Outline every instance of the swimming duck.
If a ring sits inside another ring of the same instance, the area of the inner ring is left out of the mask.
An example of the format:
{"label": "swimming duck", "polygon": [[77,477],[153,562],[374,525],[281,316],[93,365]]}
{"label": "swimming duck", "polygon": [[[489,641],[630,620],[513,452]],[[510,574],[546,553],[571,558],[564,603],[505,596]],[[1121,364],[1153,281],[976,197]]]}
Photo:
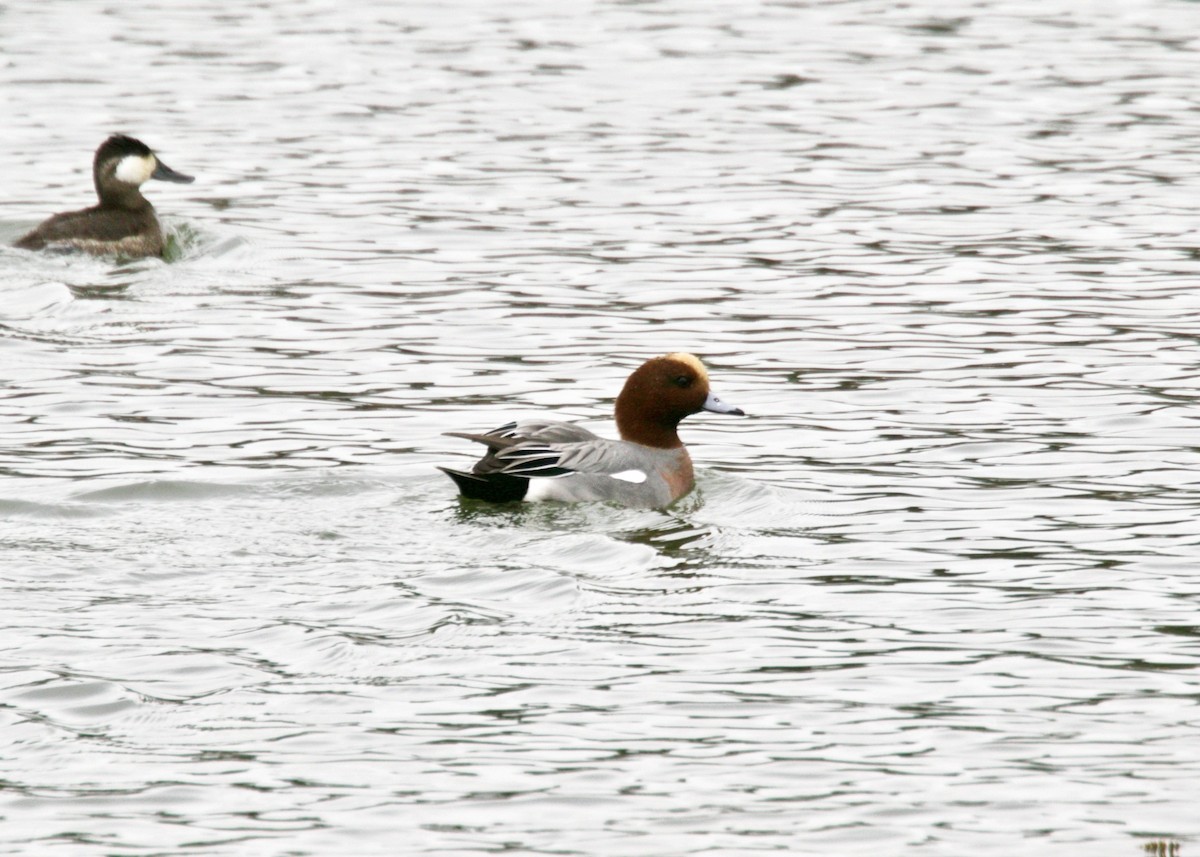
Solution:
{"label": "swimming duck", "polygon": [[676,430],[686,416],[702,411],[743,416],[744,411],[723,402],[710,391],[707,371],[699,359],[687,353],[673,353],[649,359],[629,376],[615,404],[615,417],[621,440],[604,439],[574,424],[549,420],[511,422],[485,434],[446,433],[486,445],[489,451],[467,472],[441,467],[457,484],[463,496],[497,502],[523,500],[605,501],[636,508],[663,508],[688,493],[694,486],[693,463]]}
{"label": "swimming duck", "polygon": [[112,135],[94,153],[93,178],[100,204],[87,209],[53,215],[15,243],[22,249],[68,248],[99,255],[117,255],[129,257],[161,256],[164,248],[162,230],[153,207],[140,192],[140,186],[150,179],[190,184],[195,178],[174,171],[159,159],[151,149],[139,140],[123,135]]}

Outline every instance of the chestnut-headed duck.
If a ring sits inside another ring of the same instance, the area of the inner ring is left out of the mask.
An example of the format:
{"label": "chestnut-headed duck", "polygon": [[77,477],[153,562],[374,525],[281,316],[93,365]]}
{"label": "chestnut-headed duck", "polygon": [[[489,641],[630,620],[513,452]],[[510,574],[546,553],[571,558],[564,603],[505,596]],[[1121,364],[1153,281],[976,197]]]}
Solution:
{"label": "chestnut-headed duck", "polygon": [[685,496],[694,486],[693,463],[676,430],[683,418],[702,411],[743,416],[744,411],[721,401],[710,391],[707,371],[699,359],[688,353],[673,353],[648,360],[629,376],[615,404],[615,417],[621,440],[604,439],[575,424],[548,420],[513,421],[485,434],[446,433],[486,445],[489,451],[467,472],[441,467],[457,484],[463,496],[496,502],[524,500],[605,501],[636,508],[662,508]]}
{"label": "chestnut-headed duck", "polygon": [[164,247],[162,230],[153,207],[140,192],[141,185],[151,179],[188,184],[195,179],[169,168],[145,143],[125,135],[112,135],[95,152],[93,164],[93,180],[100,203],[90,208],[53,215],[15,243],[16,247],[30,250],[53,249],[71,249],[98,255],[116,255],[128,257],[162,256]]}

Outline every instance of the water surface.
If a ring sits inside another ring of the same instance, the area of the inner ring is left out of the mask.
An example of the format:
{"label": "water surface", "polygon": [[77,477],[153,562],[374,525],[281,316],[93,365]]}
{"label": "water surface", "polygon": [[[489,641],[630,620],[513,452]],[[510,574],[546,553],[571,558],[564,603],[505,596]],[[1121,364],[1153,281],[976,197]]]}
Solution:
{"label": "water surface", "polygon": [[[91,150],[115,129],[141,137],[197,183],[146,187],[180,249],[177,260],[128,263],[0,249],[0,719],[4,734],[0,853],[75,855],[690,854],[1005,855],[1059,846],[1090,855],[1135,855],[1157,842],[1188,855],[1200,830],[1198,472],[1197,64],[1200,5],[1154,0],[1095,10],[1072,3],[648,3],[122,4],[10,2],[0,14],[0,94],[7,119],[0,242],[9,243],[50,212],[89,205]],[[467,463],[470,444],[442,436],[548,410],[610,435],[612,398],[644,357],[676,349],[703,355],[719,394],[752,414],[743,420],[701,414],[685,423],[699,490],[664,512],[553,505],[489,508],[461,502],[435,465]]]}

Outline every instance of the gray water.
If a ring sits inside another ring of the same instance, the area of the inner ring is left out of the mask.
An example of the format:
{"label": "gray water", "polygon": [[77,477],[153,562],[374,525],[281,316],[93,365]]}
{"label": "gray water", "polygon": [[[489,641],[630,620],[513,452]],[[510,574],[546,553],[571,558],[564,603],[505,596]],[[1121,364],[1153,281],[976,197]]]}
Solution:
{"label": "gray water", "polygon": [[[1200,443],[1200,248],[1200,4],[1180,2],[778,2],[124,3],[24,0],[0,7],[1,244],[53,212],[90,204],[90,153],[111,130],[138,135],[196,184],[147,186],[175,242],[174,260],[128,263],[0,249],[0,853],[30,855],[744,855],[1021,855],[1057,846],[1078,855],[1191,854],[1200,831]],[[629,370],[648,356],[678,349],[702,355],[719,394],[751,417],[696,416],[684,423],[699,490],[665,512],[551,504],[490,508],[462,502],[435,466],[469,463],[472,445],[441,435],[548,412],[612,435],[611,404]]]}

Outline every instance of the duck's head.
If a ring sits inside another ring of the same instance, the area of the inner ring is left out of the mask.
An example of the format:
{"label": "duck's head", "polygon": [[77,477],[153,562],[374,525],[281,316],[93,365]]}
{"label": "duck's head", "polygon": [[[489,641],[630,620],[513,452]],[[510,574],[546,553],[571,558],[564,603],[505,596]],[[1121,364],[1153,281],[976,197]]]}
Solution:
{"label": "duck's head", "polygon": [[195,178],[178,172],[164,164],[147,145],[134,138],[118,134],[108,138],[96,151],[93,166],[93,176],[97,192],[102,200],[129,195],[151,178],[178,183],[191,183]]}
{"label": "duck's head", "polygon": [[686,416],[702,411],[744,416],[743,410],[723,402],[710,391],[707,370],[696,356],[685,353],[672,353],[648,360],[629,376],[616,402],[615,417],[620,435],[625,440],[661,448],[674,448],[682,445],[677,435],[677,426]]}

